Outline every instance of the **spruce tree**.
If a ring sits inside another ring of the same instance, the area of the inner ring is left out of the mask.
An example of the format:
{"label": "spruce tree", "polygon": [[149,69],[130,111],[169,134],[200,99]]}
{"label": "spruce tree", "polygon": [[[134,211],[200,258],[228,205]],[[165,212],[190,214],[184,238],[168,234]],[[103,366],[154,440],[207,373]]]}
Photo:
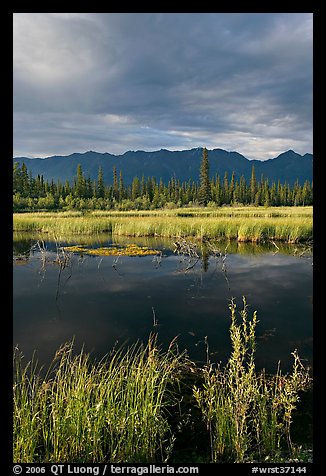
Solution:
{"label": "spruce tree", "polygon": [[113,171],[113,195],[114,199],[118,201],[119,199],[119,188],[117,174],[117,170],[115,165],[114,164]]}
{"label": "spruce tree", "polygon": [[229,184],[228,175],[228,171],[225,171],[223,182],[223,203],[225,204],[229,204],[230,200],[229,193]]}
{"label": "spruce tree", "polygon": [[232,174],[229,187],[229,199],[230,203],[232,203],[234,202],[234,198],[235,180],[235,173],[233,170]]}
{"label": "spruce tree", "polygon": [[255,201],[257,190],[257,182],[255,174],[255,169],[253,164],[252,169],[252,170],[250,182],[250,203],[254,205]]}
{"label": "spruce tree", "polygon": [[119,177],[119,197],[120,201],[124,199],[125,197],[125,189],[123,179],[122,170],[120,170]]}
{"label": "spruce tree", "polygon": [[20,174],[21,180],[21,193],[23,197],[28,197],[29,195],[30,185],[30,181],[28,173],[27,168],[24,162],[23,163],[21,167],[21,176]]}
{"label": "spruce tree", "polygon": [[80,198],[84,198],[85,194],[85,179],[83,173],[81,164],[78,164],[77,167],[77,174],[75,190],[75,195]]}
{"label": "spruce tree", "polygon": [[204,147],[203,151],[202,160],[200,168],[200,176],[199,199],[199,203],[202,205],[206,206],[207,204],[211,199],[211,189],[209,175],[209,166],[208,153],[206,147]]}
{"label": "spruce tree", "polygon": [[98,173],[97,186],[97,190],[96,192],[97,198],[104,198],[104,191],[105,193],[104,185],[103,170],[101,166],[99,166]]}
{"label": "spruce tree", "polygon": [[132,200],[134,200],[139,197],[141,193],[141,189],[139,177],[135,176],[132,182],[131,191],[131,196]]}
{"label": "spruce tree", "polygon": [[21,170],[17,161],[13,166],[13,192],[14,194],[19,192],[20,194],[21,190]]}

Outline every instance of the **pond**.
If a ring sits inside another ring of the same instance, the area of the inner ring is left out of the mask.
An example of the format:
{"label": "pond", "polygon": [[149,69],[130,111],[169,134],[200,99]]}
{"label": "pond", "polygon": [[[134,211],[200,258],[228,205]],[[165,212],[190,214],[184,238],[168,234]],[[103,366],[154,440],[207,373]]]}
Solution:
{"label": "pond", "polygon": [[[280,360],[282,372],[290,371],[292,364],[291,352],[296,349],[306,365],[312,367],[313,324],[312,319],[312,252],[308,247],[295,245],[232,243],[217,243],[208,247],[194,242],[190,244],[191,254],[171,240],[136,238],[113,239],[111,235],[104,234],[93,237],[67,237],[59,242],[45,235],[14,234],[13,286],[14,296],[13,346],[17,346],[29,360],[35,349],[40,364],[48,365],[60,345],[74,339],[76,352],[82,347],[96,358],[101,358],[116,346],[132,344],[137,340],[147,341],[150,332],[158,332],[159,341],[165,349],[177,335],[179,350],[187,349],[190,359],[205,363],[208,354],[211,361],[225,363],[230,353],[229,327],[230,323],[229,302],[233,297],[240,311],[243,297],[247,300],[249,315],[256,309],[258,318],[256,366],[274,373]],[[157,250],[160,254],[144,256],[105,256],[66,251],[67,262],[61,268],[55,259],[63,255],[61,246],[82,245],[91,249],[114,246],[122,247],[133,244]]]}

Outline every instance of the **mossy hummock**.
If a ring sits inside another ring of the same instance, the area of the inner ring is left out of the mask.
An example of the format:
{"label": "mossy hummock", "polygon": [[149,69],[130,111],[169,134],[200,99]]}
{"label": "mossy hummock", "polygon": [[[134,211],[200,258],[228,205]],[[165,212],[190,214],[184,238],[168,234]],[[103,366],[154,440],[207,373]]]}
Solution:
{"label": "mossy hummock", "polygon": [[135,244],[129,244],[125,247],[119,247],[115,246],[107,247],[93,248],[89,248],[84,245],[77,245],[64,247],[64,251],[69,251],[75,253],[102,256],[140,256],[155,255],[159,254],[159,251],[143,246],[139,246]]}

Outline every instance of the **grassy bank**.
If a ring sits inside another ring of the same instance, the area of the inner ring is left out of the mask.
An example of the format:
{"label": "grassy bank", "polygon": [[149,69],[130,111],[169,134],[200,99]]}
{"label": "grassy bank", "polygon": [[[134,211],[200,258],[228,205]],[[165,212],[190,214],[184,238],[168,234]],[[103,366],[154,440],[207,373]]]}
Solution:
{"label": "grassy bank", "polygon": [[[302,392],[310,388],[311,381],[296,352],[293,353],[294,361],[292,374],[282,375],[279,369],[274,377],[255,370],[256,314],[249,318],[246,301],[238,314],[234,301],[230,303],[231,322],[230,335],[232,348],[229,360],[224,369],[209,362],[203,367],[199,367],[184,354],[179,352],[175,341],[165,352],[159,349],[156,336],[151,335],[147,345],[137,344],[125,351],[113,350],[107,358],[99,362],[92,362],[89,355],[82,352],[74,355],[72,343],[63,346],[56,354],[51,367],[47,372],[41,372],[33,362],[25,364],[18,350],[14,355],[15,374],[14,391],[14,462],[127,462],[131,463],[152,462],[219,462],[268,461],[288,461],[301,455],[291,432],[292,421]],[[181,448],[191,440],[194,446],[186,454]]]}
{"label": "grassy bank", "polygon": [[101,212],[97,211],[84,214],[79,212],[51,213],[32,213],[14,214],[13,223],[14,231],[36,231],[56,234],[61,237],[67,234],[88,234],[108,232],[116,236],[134,236],[191,237],[202,239],[219,239],[236,240],[240,242],[250,241],[255,242],[274,240],[290,243],[296,243],[311,240],[313,235],[312,207],[283,207],[275,208],[253,207],[228,208],[223,207],[218,209],[184,209],[134,212]]}

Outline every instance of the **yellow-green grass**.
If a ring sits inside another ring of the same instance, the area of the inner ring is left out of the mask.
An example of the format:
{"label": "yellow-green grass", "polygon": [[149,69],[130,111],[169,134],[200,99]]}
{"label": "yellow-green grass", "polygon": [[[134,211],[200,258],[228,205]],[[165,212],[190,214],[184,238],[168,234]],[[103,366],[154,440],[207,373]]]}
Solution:
{"label": "yellow-green grass", "polygon": [[14,214],[13,221],[14,231],[37,231],[56,234],[63,236],[67,234],[91,234],[105,232],[109,232],[117,236],[133,236],[190,237],[201,239],[222,239],[257,242],[271,240],[277,240],[292,243],[311,240],[313,235],[312,207],[256,208],[252,207],[230,208],[223,207],[216,209],[185,209],[133,212],[91,212],[84,214],[76,212],[40,213],[32,213]]}
{"label": "yellow-green grass", "polygon": [[224,206],[220,207],[195,207],[173,208],[174,209],[167,208],[151,210],[132,210],[126,211],[104,210],[82,211],[75,210],[65,211],[38,212],[26,213],[36,215],[39,217],[47,217],[54,214],[57,217],[78,217],[88,215],[101,217],[144,216],[167,216],[171,217],[178,216],[200,217],[211,216],[256,216],[260,217],[293,216],[312,216],[313,210],[313,206],[299,207],[265,207],[243,206],[237,207]]}
{"label": "yellow-green grass", "polygon": [[68,343],[59,349],[50,368],[45,377],[41,375],[34,361],[24,366],[21,354],[17,350],[14,356],[15,370],[14,397],[14,461],[21,463],[43,462],[64,463],[107,462],[152,462],[166,460],[171,434],[167,418],[167,408],[176,403],[171,387],[172,383],[177,380],[181,365],[182,354],[176,355],[172,347],[164,354],[156,346],[156,337],[151,335],[147,345],[137,344],[127,350],[113,351],[109,358],[91,364],[89,355],[82,351],[76,355],[72,343]]}
{"label": "yellow-green grass", "polygon": [[210,435],[211,462],[231,461],[240,462],[252,461],[252,448],[261,461],[276,461],[280,458],[283,444],[286,440],[290,454],[294,452],[290,430],[294,411],[299,400],[299,392],[309,387],[311,382],[307,371],[302,364],[296,350],[292,353],[294,360],[292,375],[283,376],[279,368],[274,378],[267,378],[264,372],[257,374],[255,367],[256,333],[257,318],[256,311],[250,319],[245,298],[243,298],[243,309],[239,312],[242,319],[238,320],[235,301],[231,301],[230,307],[231,315],[230,336],[232,347],[232,351],[226,367],[222,369],[209,363],[203,370],[204,383],[201,388],[193,387],[194,396],[201,410]]}
{"label": "yellow-green grass", "polygon": [[[162,463],[173,460],[173,446],[186,425],[202,423],[200,438],[208,438],[208,451],[200,455],[202,462],[290,461],[299,450],[291,441],[291,423],[301,392],[311,388],[311,379],[295,351],[293,371],[283,376],[279,368],[275,376],[268,376],[263,372],[255,372],[255,357],[257,316],[248,317],[246,299],[238,321],[235,303],[230,303],[231,319],[230,329],[231,355],[225,367],[217,366],[208,361],[203,368],[191,362],[185,353],[180,353],[175,341],[171,343],[167,351],[162,351],[157,344],[157,335],[150,335],[147,345],[137,344],[124,351],[113,350],[107,358],[95,362],[83,351],[75,353],[71,342],[58,349],[49,371],[40,371],[34,361],[25,364],[21,353],[16,350],[14,356],[15,372],[13,393],[14,401],[13,458],[15,463],[99,463],[109,461],[113,463]],[[181,408],[186,401],[188,406],[187,414],[182,413]]]}

